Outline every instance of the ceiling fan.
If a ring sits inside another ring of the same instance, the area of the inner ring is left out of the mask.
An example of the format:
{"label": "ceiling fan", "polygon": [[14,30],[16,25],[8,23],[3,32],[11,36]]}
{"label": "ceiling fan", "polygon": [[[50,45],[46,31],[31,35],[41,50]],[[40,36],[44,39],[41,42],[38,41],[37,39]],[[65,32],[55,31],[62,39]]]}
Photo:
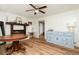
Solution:
{"label": "ceiling fan", "polygon": [[43,9],[48,7],[46,6],[39,7],[37,6],[32,5],[34,4],[29,4],[30,6],[34,8],[35,9],[26,10],[27,12],[30,11],[34,11],[34,15],[35,15],[39,12],[43,13],[44,14],[46,13],[40,9]]}

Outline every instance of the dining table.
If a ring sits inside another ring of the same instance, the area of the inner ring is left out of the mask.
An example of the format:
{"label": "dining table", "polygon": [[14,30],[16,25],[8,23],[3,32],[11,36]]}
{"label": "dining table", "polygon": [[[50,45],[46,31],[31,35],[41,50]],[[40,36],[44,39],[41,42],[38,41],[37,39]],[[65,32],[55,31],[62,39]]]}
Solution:
{"label": "dining table", "polygon": [[9,51],[10,49],[10,53],[6,54],[9,55],[13,53],[13,52],[21,50],[25,51],[25,46],[24,48],[22,44],[20,44],[20,41],[26,38],[27,38],[27,36],[23,34],[15,34],[13,35],[1,36],[0,37],[0,42],[7,42],[5,43],[10,42],[12,42],[11,46],[6,48],[6,51]]}

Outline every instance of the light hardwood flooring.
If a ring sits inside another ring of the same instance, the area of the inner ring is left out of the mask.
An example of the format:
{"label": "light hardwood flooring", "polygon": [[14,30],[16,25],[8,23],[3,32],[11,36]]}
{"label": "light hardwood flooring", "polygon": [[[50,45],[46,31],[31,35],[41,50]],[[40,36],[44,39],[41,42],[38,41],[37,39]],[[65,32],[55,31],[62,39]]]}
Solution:
{"label": "light hardwood flooring", "polygon": [[11,55],[79,55],[79,49],[78,48],[76,49],[69,49],[65,48],[52,44],[47,43],[44,39],[40,39],[32,38],[27,40],[21,41],[20,42],[26,49],[26,51],[24,52],[21,51],[15,52]]}
{"label": "light hardwood flooring", "polygon": [[25,46],[26,50],[26,53],[24,54],[29,55],[78,55],[79,54],[79,50],[78,48],[76,52],[76,49],[66,49],[59,46],[54,45],[52,44],[48,44],[45,40],[39,39],[37,39],[33,38],[35,39],[26,40],[22,42],[21,43]]}

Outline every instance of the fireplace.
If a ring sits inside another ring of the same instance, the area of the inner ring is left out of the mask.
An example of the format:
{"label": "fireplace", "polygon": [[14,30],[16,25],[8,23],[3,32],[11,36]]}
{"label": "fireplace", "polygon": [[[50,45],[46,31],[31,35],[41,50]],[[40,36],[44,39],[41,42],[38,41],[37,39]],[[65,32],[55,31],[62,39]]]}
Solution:
{"label": "fireplace", "polygon": [[25,34],[26,31],[24,30],[14,30],[13,29],[12,34]]}
{"label": "fireplace", "polygon": [[[11,29],[11,35],[16,34],[25,34],[26,36],[26,26],[27,26],[29,25],[25,23],[25,24],[16,23],[14,22],[6,22],[6,24],[9,24]],[[17,30],[14,29],[14,25],[15,27],[16,25],[21,26],[23,26],[23,29],[20,29],[20,28]]]}

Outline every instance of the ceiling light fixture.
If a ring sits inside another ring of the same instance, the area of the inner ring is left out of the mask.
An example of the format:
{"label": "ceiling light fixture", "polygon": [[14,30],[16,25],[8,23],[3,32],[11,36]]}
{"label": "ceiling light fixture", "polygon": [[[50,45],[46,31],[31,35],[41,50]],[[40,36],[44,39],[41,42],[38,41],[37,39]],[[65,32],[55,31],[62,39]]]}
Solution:
{"label": "ceiling light fixture", "polygon": [[36,10],[34,11],[37,13],[40,11]]}

